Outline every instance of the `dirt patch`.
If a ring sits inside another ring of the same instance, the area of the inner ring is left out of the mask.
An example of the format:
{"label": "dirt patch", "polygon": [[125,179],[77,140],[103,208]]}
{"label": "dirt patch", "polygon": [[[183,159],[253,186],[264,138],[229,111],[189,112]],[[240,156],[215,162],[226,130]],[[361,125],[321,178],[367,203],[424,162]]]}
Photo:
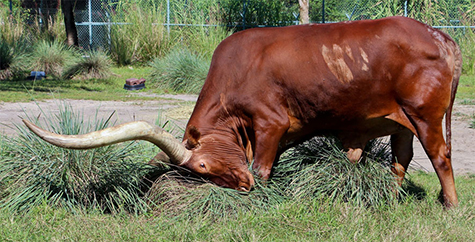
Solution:
{"label": "dirt patch", "polygon": [[[123,123],[136,120],[145,120],[151,122],[155,122],[158,118],[160,113],[167,118],[175,120],[179,124],[184,126],[190,116],[197,97],[196,95],[159,95],[156,101],[129,101],[125,102],[105,101],[75,100],[62,100],[66,103],[69,104],[76,110],[83,113],[85,117],[89,117],[93,118],[96,114],[100,118],[105,118],[115,111],[114,118],[119,123]],[[456,105],[453,112],[452,131],[452,164],[456,174],[471,173],[475,173],[475,129],[469,128],[470,117],[475,113],[475,105]],[[40,115],[41,109],[48,113],[57,113],[62,101],[54,100],[46,100],[48,101],[21,103],[0,103],[0,133],[10,136],[16,133],[14,124],[21,124],[21,118],[26,117],[25,113],[35,116]],[[434,170],[419,141],[415,138],[414,145],[415,154],[410,166],[413,168],[433,172]]]}

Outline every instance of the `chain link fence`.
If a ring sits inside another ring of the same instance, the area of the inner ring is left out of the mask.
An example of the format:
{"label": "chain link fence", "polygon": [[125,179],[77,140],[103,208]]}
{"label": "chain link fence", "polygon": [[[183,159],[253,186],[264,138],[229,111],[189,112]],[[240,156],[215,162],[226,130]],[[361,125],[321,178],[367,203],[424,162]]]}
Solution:
{"label": "chain link fence", "polygon": [[[80,47],[87,49],[103,48],[107,49],[110,45],[111,25],[135,24],[130,22],[117,22],[114,16],[129,14],[120,7],[123,3],[134,4],[140,4],[144,7],[155,8],[157,13],[161,15],[163,22],[154,24],[164,24],[168,32],[173,28],[179,28],[185,26],[205,26],[224,25],[237,31],[248,28],[270,26],[281,26],[298,24],[299,16],[299,8],[298,1],[256,0],[223,0],[219,1],[205,0],[154,0],[150,1],[142,0],[76,0],[75,17]],[[310,0],[309,16],[312,23],[323,23],[365,19],[372,19],[398,15],[414,18],[430,25],[450,31],[455,35],[464,34],[469,28],[475,28],[475,3],[471,0],[366,0]],[[33,2],[42,4],[31,4],[24,6],[32,9],[40,16],[57,11],[57,4],[52,7],[49,3],[58,1],[42,0],[29,0]]]}

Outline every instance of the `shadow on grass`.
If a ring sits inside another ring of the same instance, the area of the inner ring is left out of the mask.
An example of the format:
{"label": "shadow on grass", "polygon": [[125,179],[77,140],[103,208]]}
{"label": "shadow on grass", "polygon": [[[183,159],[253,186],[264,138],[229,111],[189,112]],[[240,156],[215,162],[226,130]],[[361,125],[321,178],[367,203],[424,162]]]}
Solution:
{"label": "shadow on grass", "polygon": [[427,197],[427,193],[424,188],[423,188],[419,185],[415,183],[411,180],[407,179],[402,186],[402,188],[406,193],[407,195],[412,196],[417,200],[423,200]]}
{"label": "shadow on grass", "polygon": [[0,91],[25,92],[32,90],[38,92],[51,92],[51,90],[59,91],[60,92],[64,92],[69,89],[70,90],[98,91],[102,89],[101,85],[113,85],[113,81],[108,79],[92,80],[69,80],[47,79],[33,81],[31,80],[4,80],[0,81]]}

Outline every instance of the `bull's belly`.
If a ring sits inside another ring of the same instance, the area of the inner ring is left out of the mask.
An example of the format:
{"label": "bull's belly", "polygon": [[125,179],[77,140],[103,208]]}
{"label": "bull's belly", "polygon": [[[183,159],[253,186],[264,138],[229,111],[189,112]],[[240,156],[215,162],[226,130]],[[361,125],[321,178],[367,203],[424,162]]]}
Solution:
{"label": "bull's belly", "polygon": [[312,120],[305,124],[300,124],[300,128],[291,127],[287,133],[283,137],[281,141],[281,147],[289,147],[302,142],[316,136],[323,136],[332,135],[338,137],[343,143],[350,144],[364,144],[370,140],[380,137],[389,135],[400,132],[406,128],[402,125],[390,119],[380,117],[364,120],[353,120],[349,121],[335,120]]}

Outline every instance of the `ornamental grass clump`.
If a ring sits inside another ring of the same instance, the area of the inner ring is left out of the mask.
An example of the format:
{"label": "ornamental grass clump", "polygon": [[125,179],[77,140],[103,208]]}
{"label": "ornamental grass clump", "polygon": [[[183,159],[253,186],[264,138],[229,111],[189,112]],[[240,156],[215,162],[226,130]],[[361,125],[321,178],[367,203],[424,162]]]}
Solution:
{"label": "ornamental grass clump", "polygon": [[98,50],[94,50],[85,53],[83,57],[78,59],[78,61],[70,66],[63,75],[63,78],[68,79],[73,79],[71,78],[80,79],[105,79],[111,76],[112,73],[111,70],[113,63],[108,55],[102,51]]}
{"label": "ornamental grass clump", "polygon": [[293,171],[289,173],[289,168],[283,173],[288,175],[283,177],[288,181],[287,188],[289,195],[298,199],[306,199],[310,198],[327,199],[330,201],[345,201],[361,206],[376,206],[384,204],[393,204],[397,202],[398,198],[397,194],[403,194],[404,192],[398,185],[394,176],[390,169],[389,163],[390,153],[387,145],[379,141],[371,143],[366,147],[366,151],[372,151],[361,161],[356,164],[351,163],[346,156],[341,147],[334,139],[315,138],[310,140],[290,151],[278,162],[287,163],[287,167],[294,167]]}
{"label": "ornamental grass clump", "polygon": [[26,46],[24,46],[23,42],[18,42],[14,44],[10,43],[0,35],[0,80],[19,78],[25,73],[26,69],[26,62],[27,56],[24,51]]}
{"label": "ornamental grass clump", "polygon": [[[140,146],[143,144],[133,142],[87,150],[73,150],[60,148],[47,143],[31,132],[23,125],[17,125],[18,137],[7,138],[6,144],[9,155],[0,157],[0,184],[2,184],[0,208],[14,211],[29,211],[36,206],[46,204],[51,206],[64,208],[71,211],[82,210],[96,210],[113,213],[125,211],[131,213],[142,213],[148,210],[147,202],[143,198],[142,190],[146,185],[143,178],[153,169],[140,159],[135,150],[146,152],[148,148]],[[83,114],[73,112],[71,105],[63,104],[59,106],[59,113],[54,115],[41,112],[41,120],[34,118],[27,114],[29,120],[40,124],[53,132],[64,134],[76,134],[88,132],[104,128],[112,125],[112,115],[105,119],[85,120]]]}
{"label": "ornamental grass clump", "polygon": [[39,71],[44,71],[46,75],[50,75],[56,78],[61,78],[64,70],[75,63],[78,57],[78,53],[72,48],[65,45],[64,43],[57,41],[40,40],[34,47],[30,57],[30,66],[32,70]]}
{"label": "ornamental grass clump", "polygon": [[208,217],[213,220],[228,219],[231,217],[237,218],[239,214],[254,210],[266,210],[286,200],[287,199],[280,190],[272,186],[266,186],[259,182],[256,185],[255,189],[249,193],[245,193],[232,189],[219,187],[204,179],[191,175],[185,171],[172,170],[157,179],[147,195],[147,200],[154,202],[152,208],[157,216],[167,216],[175,218],[192,218],[198,216]]}
{"label": "ornamental grass clump", "polygon": [[152,68],[150,79],[153,84],[158,88],[167,89],[175,92],[184,93],[199,93],[203,85],[207,75],[209,67],[209,62],[202,56],[194,53],[185,48],[175,48],[163,58],[156,58],[149,64]]}

